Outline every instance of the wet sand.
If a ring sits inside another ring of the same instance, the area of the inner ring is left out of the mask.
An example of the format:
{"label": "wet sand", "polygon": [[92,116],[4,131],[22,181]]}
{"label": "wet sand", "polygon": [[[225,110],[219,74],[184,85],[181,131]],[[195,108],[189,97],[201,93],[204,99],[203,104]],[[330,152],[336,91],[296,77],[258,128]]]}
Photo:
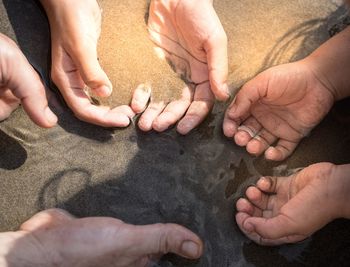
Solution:
{"label": "wet sand", "polygon": [[[338,104],[321,124],[302,143],[290,159],[281,163],[270,163],[261,158],[254,158],[223,137],[221,128],[224,104],[217,105],[212,114],[199,128],[186,137],[180,136],[172,129],[164,133],[142,133],[133,126],[123,129],[105,129],[78,121],[64,105],[52,104],[59,117],[59,126],[49,130],[39,129],[27,118],[22,109],[18,109],[11,117],[0,125],[0,231],[17,229],[21,222],[40,210],[52,207],[61,207],[78,216],[113,216],[134,224],[145,224],[159,222],[173,222],[182,224],[199,234],[205,242],[205,254],[198,262],[188,262],[170,255],[162,259],[159,266],[346,266],[349,261],[350,222],[343,220],[335,221],[303,243],[275,248],[260,247],[252,243],[241,234],[234,222],[234,202],[248,185],[262,174],[288,174],[296,168],[303,167],[315,162],[328,161],[340,164],[350,162],[350,130],[349,113],[345,114],[350,101]],[[214,1],[228,34],[230,47],[230,86],[234,90],[259,71],[270,66],[298,59],[308,54],[321,43],[329,37],[329,29],[345,17],[345,9],[328,0],[316,1],[261,1],[222,1]],[[49,34],[46,18],[34,1],[3,0],[0,5],[0,30],[10,34],[18,43],[48,84]],[[125,86],[130,78],[138,84],[136,69],[130,69],[123,75]],[[146,51],[137,50],[138,57],[141,62]],[[106,71],[113,75],[106,65]]]}

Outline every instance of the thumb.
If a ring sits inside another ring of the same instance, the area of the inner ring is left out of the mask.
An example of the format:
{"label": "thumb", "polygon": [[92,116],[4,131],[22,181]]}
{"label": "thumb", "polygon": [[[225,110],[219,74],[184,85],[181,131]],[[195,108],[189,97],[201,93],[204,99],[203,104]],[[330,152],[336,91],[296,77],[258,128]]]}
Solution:
{"label": "thumb", "polygon": [[22,104],[24,109],[33,122],[42,127],[49,128],[54,126],[57,122],[57,118],[48,106],[44,86],[39,76],[33,68],[26,59],[23,54],[20,54],[20,58],[17,65],[12,67],[8,77],[6,86],[11,89],[14,95],[19,98]]}
{"label": "thumb", "polygon": [[81,76],[84,82],[97,96],[104,97],[108,97],[112,92],[113,87],[107,75],[103,70],[99,63],[97,54],[96,47],[92,47],[91,45],[85,45],[71,51],[70,55],[73,59],[74,62],[77,66],[79,70]]}
{"label": "thumb", "polygon": [[169,252],[177,254],[186,258],[195,259],[199,258],[203,252],[203,244],[199,237],[192,232],[185,228],[179,225],[173,224],[152,224],[154,225],[138,226],[131,226],[135,228],[131,231],[136,238],[143,242],[138,242],[133,249],[138,255],[143,256],[153,254],[153,255],[170,253]]}
{"label": "thumb", "polygon": [[204,49],[207,55],[208,67],[209,75],[209,79],[211,87],[213,93],[217,99],[223,101],[227,100],[230,96],[229,88],[227,84],[228,70],[228,58],[227,37],[225,32],[218,17],[213,9],[212,11],[213,13],[212,17],[216,25],[215,30],[209,37],[204,44]]}
{"label": "thumb", "polygon": [[298,234],[298,230],[296,225],[291,222],[287,217],[282,215],[278,215],[278,216],[268,219],[260,217],[250,217],[244,222],[243,227],[246,231],[251,232],[255,232],[265,239],[271,239],[273,240],[283,238],[289,236]]}
{"label": "thumb", "polygon": [[227,111],[227,115],[230,119],[235,120],[239,120],[242,118],[246,118],[250,114],[250,110],[253,105],[261,98],[265,97],[267,89],[266,81],[263,76],[259,75],[252,80],[251,80],[244,85],[239,91],[236,96],[234,100],[229,107]]}

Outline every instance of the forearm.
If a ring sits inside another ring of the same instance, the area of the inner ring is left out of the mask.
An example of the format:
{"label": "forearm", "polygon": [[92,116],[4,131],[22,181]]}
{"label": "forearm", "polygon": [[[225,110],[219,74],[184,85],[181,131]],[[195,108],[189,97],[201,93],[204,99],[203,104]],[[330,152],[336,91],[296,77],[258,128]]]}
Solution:
{"label": "forearm", "polygon": [[333,94],[336,101],[350,96],[350,27],[349,27],[329,40],[322,45],[309,56],[303,60],[313,69],[316,76]]}

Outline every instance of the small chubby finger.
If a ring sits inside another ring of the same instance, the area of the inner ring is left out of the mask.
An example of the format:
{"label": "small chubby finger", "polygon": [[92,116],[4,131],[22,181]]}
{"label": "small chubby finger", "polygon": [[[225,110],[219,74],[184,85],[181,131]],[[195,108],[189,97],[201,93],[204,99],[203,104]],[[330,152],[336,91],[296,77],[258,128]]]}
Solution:
{"label": "small chubby finger", "polygon": [[243,212],[248,214],[251,216],[262,216],[262,210],[254,206],[252,202],[245,198],[240,198],[236,203],[236,207],[238,212]]}
{"label": "small chubby finger", "polygon": [[251,116],[245,120],[238,128],[238,132],[236,134],[234,138],[237,145],[242,146],[246,146],[248,143],[250,141],[258,134],[262,127],[262,125],[253,117]]}
{"label": "small chubby finger", "polygon": [[278,177],[270,176],[264,176],[266,177],[261,177],[257,182],[256,184],[257,188],[266,193],[276,193],[277,191],[278,186],[279,182],[279,178]]}
{"label": "small chubby finger", "polygon": [[267,209],[268,204],[269,196],[263,193],[260,189],[255,186],[250,186],[246,191],[246,195],[249,201],[255,206],[264,211],[265,210]]}
{"label": "small chubby finger", "polygon": [[260,155],[274,143],[278,138],[267,130],[263,129],[249,141],[246,147],[247,151],[251,154],[258,156]]}
{"label": "small chubby finger", "polygon": [[281,139],[280,139],[275,147],[270,147],[265,151],[265,155],[266,159],[276,161],[280,161],[284,160],[292,154],[296,148],[299,142],[293,142]]}
{"label": "small chubby finger", "polygon": [[226,116],[225,117],[223,123],[223,132],[226,137],[231,138],[237,133],[238,127],[239,125],[237,123]]}
{"label": "small chubby finger", "polygon": [[236,221],[237,224],[241,231],[250,239],[254,241],[254,242],[259,244],[261,239],[261,238],[256,232],[252,231],[250,232],[245,229],[244,226],[243,227],[245,221],[249,218],[251,218],[252,217],[248,214],[244,212],[238,212],[235,217]]}

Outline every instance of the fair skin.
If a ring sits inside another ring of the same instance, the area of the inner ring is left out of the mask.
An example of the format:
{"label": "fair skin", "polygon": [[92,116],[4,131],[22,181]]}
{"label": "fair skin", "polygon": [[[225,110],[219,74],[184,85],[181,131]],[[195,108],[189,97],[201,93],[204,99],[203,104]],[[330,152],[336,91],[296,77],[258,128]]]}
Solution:
{"label": "fair skin", "polygon": [[[152,261],[156,261],[161,255],[171,252],[190,259],[199,258],[203,251],[203,245],[198,236],[183,227],[173,224],[159,224],[144,226],[133,226],[113,218],[89,218],[77,219],[62,210],[48,210],[37,214],[23,224],[19,231],[0,233],[0,266],[7,266],[98,266],[145,266]],[[1,120],[5,120],[18,105],[22,104],[29,117],[39,126],[48,128],[56,125],[57,119],[48,106],[44,86],[38,75],[14,42],[0,33],[0,112]]]}
{"label": "fair skin", "polygon": [[[226,136],[234,139],[237,144],[246,147],[248,152],[255,155],[265,154],[266,158],[270,160],[284,160],[292,153],[302,138],[308,134],[325,116],[335,101],[350,96],[349,84],[350,80],[348,73],[350,69],[350,53],[348,48],[350,44],[350,26],[324,44],[308,57],[300,61],[272,68],[260,74],[244,86],[226,112],[223,128]],[[308,167],[298,173],[288,177],[264,177],[259,180],[256,185],[248,188],[245,197],[238,200],[236,204],[237,211],[236,218],[237,224],[245,235],[257,243],[264,245],[279,245],[285,243],[292,243],[303,240],[336,218],[350,218],[350,210],[347,204],[350,182],[349,178],[350,164],[338,166],[328,163],[320,163]]]}
{"label": "fair skin", "polygon": [[112,91],[112,85],[107,76],[99,64],[97,53],[97,44],[100,33],[101,21],[101,12],[96,0],[79,1],[61,0],[63,1],[45,0],[40,0],[48,16],[50,24],[52,45],[52,65],[51,76],[53,81],[59,89],[67,104],[78,118],[87,122],[106,127],[124,127],[130,125],[130,119],[134,117],[135,113],[129,106],[125,105],[112,109],[105,106],[99,106],[93,105],[84,90],[87,87],[91,88],[94,94],[101,97],[106,97],[110,95]]}
{"label": "fair skin", "polygon": [[[179,133],[186,134],[201,123],[208,114],[213,106],[215,97],[220,100],[225,100],[229,98],[228,87],[226,83],[227,75],[227,38],[210,0],[203,1],[200,11],[193,0],[184,1],[176,0],[168,1],[152,1],[150,11],[149,26],[151,39],[159,46],[177,58],[183,58],[185,62],[189,62],[189,68],[181,70],[189,74],[186,78],[195,89],[188,88],[184,89],[181,99],[168,103],[148,103],[150,96],[141,89],[136,88],[131,101],[131,107],[123,106],[112,109],[104,106],[94,106],[83,90],[88,86],[97,96],[106,97],[110,95],[112,86],[107,76],[98,63],[97,46],[101,24],[101,12],[96,0],[80,1],[68,1],[40,0],[47,13],[50,23],[52,39],[52,79],[59,89],[68,105],[79,119],[95,124],[107,127],[124,127],[129,125],[131,118],[137,113],[144,112],[139,121],[140,130],[147,131],[153,129],[157,131],[163,131],[179,121],[177,128]],[[163,40],[173,40],[164,46]]]}
{"label": "fair skin", "polygon": [[186,134],[201,123],[213,107],[215,98],[224,102],[230,97],[227,83],[228,64],[227,59],[227,38],[220,21],[213,7],[213,1],[209,0],[201,1],[200,9],[196,0],[153,0],[151,4],[148,25],[151,40],[162,49],[164,55],[171,63],[177,72],[182,74],[191,85],[183,91],[182,98],[168,104],[151,102],[141,117],[138,125],[141,130],[148,131],[152,129],[163,132],[178,121],[177,131],[182,134]]}
{"label": "fair skin", "polygon": [[[57,117],[52,112],[48,106],[44,87],[38,75],[17,46],[13,41],[4,35],[0,33],[0,68],[1,72],[0,79],[0,121],[4,120],[9,117],[12,112],[21,104],[33,122],[42,127],[49,128],[54,126],[57,122]],[[32,85],[29,87],[26,85]]]}
{"label": "fair skin", "polygon": [[172,224],[158,224],[143,226],[134,226],[113,218],[96,217],[77,219],[65,211],[57,209],[51,209],[39,213],[21,225],[19,231],[14,232],[0,233],[0,265],[9,267],[26,266],[40,267],[61,266],[113,266],[117,267],[144,266],[154,263],[163,255],[170,252],[191,259],[199,258],[202,253],[203,247],[201,240],[193,233],[181,226]]}

